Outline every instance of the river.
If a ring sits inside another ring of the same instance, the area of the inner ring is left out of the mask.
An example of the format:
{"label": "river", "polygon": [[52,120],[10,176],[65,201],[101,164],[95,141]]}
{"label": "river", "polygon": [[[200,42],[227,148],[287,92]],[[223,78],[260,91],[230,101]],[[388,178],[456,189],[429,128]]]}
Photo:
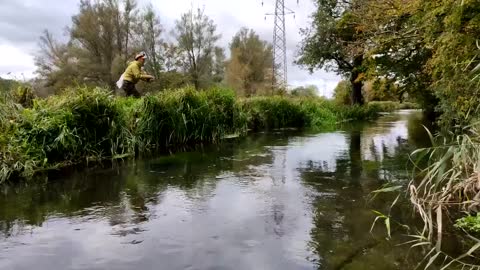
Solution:
{"label": "river", "polygon": [[[282,131],[252,134],[244,138],[229,139],[217,145],[199,146],[194,150],[105,166],[51,177],[56,179],[0,187],[0,269],[24,270],[83,269],[212,269],[413,269],[421,255],[410,251],[408,245],[397,245],[407,240],[403,231],[392,228],[392,239],[387,240],[385,226],[381,222],[370,232],[375,215],[371,210],[388,211],[393,196],[383,195],[371,200],[371,192],[388,183],[405,183],[408,179],[408,153],[429,143],[422,125],[421,113],[416,111],[399,111],[370,122],[345,124],[336,131],[318,133],[294,131]],[[402,212],[396,214],[400,221],[408,222],[409,215]]]}

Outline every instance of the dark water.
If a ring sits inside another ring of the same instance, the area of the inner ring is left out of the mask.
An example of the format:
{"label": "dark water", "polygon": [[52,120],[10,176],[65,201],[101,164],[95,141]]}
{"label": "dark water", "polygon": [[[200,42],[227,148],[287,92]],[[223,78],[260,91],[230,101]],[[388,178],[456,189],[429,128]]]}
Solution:
{"label": "dark water", "polygon": [[[420,255],[399,244],[406,240],[402,236],[405,232],[393,228],[393,239],[387,242],[385,227],[381,224],[370,233],[370,228],[375,217],[371,209],[386,211],[393,197],[383,195],[370,202],[369,193],[386,183],[407,181],[407,154],[414,149],[425,145],[427,140],[420,113],[404,111],[385,116],[374,122],[349,124],[338,131],[314,134],[294,132],[282,132],[259,134],[188,152],[141,161],[125,163],[107,168],[84,171],[46,183],[10,186],[0,189],[0,269],[276,269],[413,269]],[[400,222],[408,222],[409,214],[397,213]]]}

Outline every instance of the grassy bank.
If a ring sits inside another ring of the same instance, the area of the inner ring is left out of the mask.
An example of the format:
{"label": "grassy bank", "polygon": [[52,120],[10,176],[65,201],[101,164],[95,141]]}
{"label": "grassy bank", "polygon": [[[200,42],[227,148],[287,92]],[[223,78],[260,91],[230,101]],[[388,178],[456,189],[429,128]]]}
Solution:
{"label": "grassy bank", "polygon": [[364,119],[374,117],[382,110],[379,106],[347,107],[338,106],[331,102],[320,98],[260,97],[237,99],[232,91],[221,89],[214,89],[199,92],[189,88],[149,95],[139,99],[116,97],[103,89],[76,88],[67,91],[63,94],[45,99],[34,99],[24,107],[14,102],[11,96],[3,96],[0,102],[0,167],[0,182],[18,178],[30,178],[37,172],[75,164],[130,156],[156,150],[164,150],[179,146],[203,142],[216,142],[228,134],[244,134],[249,130],[264,130],[290,127],[319,129],[335,127],[336,123],[349,119]]}

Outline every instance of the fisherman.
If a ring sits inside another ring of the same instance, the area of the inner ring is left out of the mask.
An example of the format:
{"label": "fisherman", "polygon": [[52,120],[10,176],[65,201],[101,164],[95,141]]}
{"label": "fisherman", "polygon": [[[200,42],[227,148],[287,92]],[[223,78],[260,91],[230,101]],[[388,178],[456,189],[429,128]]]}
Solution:
{"label": "fisherman", "polygon": [[119,81],[119,88],[123,89],[127,96],[141,97],[138,91],[135,86],[140,80],[150,82],[156,78],[144,72],[142,69],[145,63],[146,55],[143,51],[135,56],[135,60],[130,63],[123,74]]}

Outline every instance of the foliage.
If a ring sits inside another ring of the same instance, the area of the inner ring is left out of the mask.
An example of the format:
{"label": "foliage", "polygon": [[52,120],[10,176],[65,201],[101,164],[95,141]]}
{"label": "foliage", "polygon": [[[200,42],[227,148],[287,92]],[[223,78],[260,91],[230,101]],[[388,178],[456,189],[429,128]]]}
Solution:
{"label": "foliage", "polygon": [[244,101],[243,108],[249,116],[249,128],[254,130],[273,129],[284,127],[303,127],[306,123],[302,113],[300,104],[296,103],[285,97],[277,96],[270,97],[255,97]]}
{"label": "foliage", "polygon": [[134,133],[140,143],[140,149],[159,148],[164,148],[198,142],[210,142],[218,140],[227,134],[236,132],[234,119],[235,107],[235,97],[233,93],[229,91],[222,91],[215,89],[208,91],[197,92],[193,89],[187,88],[186,89],[164,92],[154,96],[147,96],[134,113],[137,117]]}
{"label": "foliage", "polygon": [[[426,259],[429,260],[426,268],[434,262],[442,262],[443,269],[456,265],[468,269],[476,269],[480,263],[478,259],[480,241],[467,233],[458,233],[454,236],[464,244],[461,249],[453,251],[448,249],[444,243],[445,235],[452,227],[450,220],[457,220],[460,212],[479,212],[480,181],[478,170],[480,151],[477,126],[472,126],[467,128],[462,135],[447,137],[439,135],[435,136],[430,135],[432,147],[419,149],[413,152],[410,158],[414,165],[413,179],[408,185],[408,193],[415,210],[423,222],[423,228],[410,237],[414,240],[407,242],[414,247],[430,247]],[[465,230],[464,232],[471,232],[476,225],[477,220],[472,217],[458,219],[456,226]]]}
{"label": "foliage", "polygon": [[[438,109],[441,113],[441,122],[446,126],[457,125],[461,127],[469,124],[478,111],[478,83],[471,80],[471,75],[474,68],[479,62],[478,55],[478,37],[480,33],[480,7],[477,1],[464,1],[460,2],[452,0],[441,2],[441,4],[434,1],[426,1],[421,4],[430,11],[425,14],[425,33],[428,45],[433,47],[434,52],[426,67],[431,70],[433,82],[432,87],[440,101]],[[444,30],[439,33],[439,29]]]}
{"label": "foliage", "polygon": [[224,59],[223,50],[215,45],[221,36],[216,33],[216,25],[202,10],[197,9],[195,13],[193,10],[183,14],[180,19],[176,21],[174,33],[177,40],[179,49],[185,54],[185,71],[189,74],[195,89],[207,88],[215,75],[214,71],[223,70],[223,63],[217,59]]}
{"label": "foliage", "polygon": [[371,81],[365,82],[364,89],[365,97],[368,102],[373,101],[399,101],[403,100],[403,92],[399,91],[399,87],[393,82],[382,78],[383,79],[378,79]]}
{"label": "foliage", "polygon": [[136,24],[134,29],[138,37],[137,43],[141,45],[137,50],[146,52],[148,59],[145,65],[145,70],[150,74],[157,78],[159,78],[164,66],[163,62],[164,56],[163,50],[165,47],[162,37],[163,28],[160,23],[160,19],[151,4],[149,4],[140,15],[140,20]]}
{"label": "foliage", "polygon": [[334,90],[334,92],[333,97],[336,103],[342,105],[350,105],[352,104],[351,97],[351,85],[348,81],[342,80],[337,85]]}
{"label": "foliage", "polygon": [[233,91],[219,88],[203,91],[187,88],[158,92],[139,99],[119,97],[114,97],[110,91],[99,88],[77,87],[66,90],[63,94],[43,99],[33,99],[33,107],[25,108],[14,103],[10,95],[0,99],[0,163],[0,182],[19,177],[29,178],[39,171],[72,164],[118,158],[144,153],[153,150],[168,150],[179,146],[204,142],[215,142],[230,134],[244,134],[248,129],[257,130],[284,128],[311,128],[315,129],[332,128],[336,123],[346,119],[358,120],[377,116],[378,107],[342,107],[324,99],[307,97],[293,98],[288,96],[256,97],[244,99],[237,99]]}
{"label": "foliage", "polygon": [[476,216],[471,216],[471,215],[461,218],[456,221],[455,227],[459,228],[472,233],[476,233],[476,234],[480,233],[480,215],[477,214]]}
{"label": "foliage", "polygon": [[[165,42],[163,38],[164,30],[159,18],[152,5],[147,5],[144,9],[139,8],[134,0],[105,0],[95,1],[81,0],[79,7],[79,12],[72,17],[72,25],[68,26],[67,30],[70,39],[65,43],[60,42],[46,29],[40,39],[40,50],[34,59],[40,79],[44,82],[44,86],[49,93],[60,93],[71,85],[83,85],[107,87],[113,89],[116,82],[134,55],[140,51],[144,51],[148,54],[145,69],[158,78],[162,78],[165,72],[167,77],[171,77],[171,72],[179,73],[184,71],[184,60],[183,52],[178,45]],[[177,79],[170,85],[168,80],[153,87],[160,90],[178,86]],[[187,77],[182,74],[183,79]]]}
{"label": "foliage", "polygon": [[[406,92],[431,115],[435,112],[441,115],[440,122],[444,128],[449,128],[453,125],[459,127],[456,131],[461,132],[461,127],[470,124],[478,110],[478,85],[471,81],[471,73],[479,63],[477,41],[479,35],[480,15],[478,2],[474,1],[397,0],[389,1],[364,0],[338,1],[316,0],[317,8],[313,14],[313,20],[309,29],[303,31],[304,37],[298,61],[312,70],[318,68],[332,69],[345,76],[349,75],[352,85],[366,81],[373,81],[365,91],[370,101],[402,100]],[[357,84],[354,93],[360,91],[361,86]],[[354,72],[357,76],[352,80],[351,76]],[[357,65],[352,64],[357,56]]]}
{"label": "foliage", "polygon": [[260,94],[268,94],[260,91],[271,88],[272,82],[272,68],[273,58],[272,45],[260,39],[258,35],[251,29],[243,28],[233,37],[230,47],[231,59],[227,62],[226,71],[226,81],[227,85],[235,89],[238,94],[247,97]]}
{"label": "foliage", "polygon": [[314,85],[310,85],[306,86],[303,86],[297,87],[291,90],[290,94],[293,96],[304,97],[317,97],[319,93],[318,87],[317,87]]}
{"label": "foliage", "polygon": [[353,104],[363,104],[362,90],[363,82],[365,76],[364,55],[367,40],[356,17],[352,15],[357,5],[356,1],[343,1],[315,0],[316,9],[312,15],[313,20],[310,28],[301,30],[304,39],[301,45],[299,57],[297,63],[306,66],[312,71],[316,69],[324,68],[328,70],[332,70],[345,77],[348,77],[351,84],[351,95]]}
{"label": "foliage", "polygon": [[386,101],[373,101],[368,103],[369,106],[374,106],[378,107],[380,111],[385,112],[391,112],[397,110],[418,109],[421,107],[417,104],[408,102],[398,103],[400,102]]}
{"label": "foliage", "polygon": [[3,79],[0,76],[0,93],[8,91],[14,87],[17,83],[15,80]]}
{"label": "foliage", "polygon": [[335,109],[339,119],[343,119],[343,121],[361,120],[374,118],[381,112],[385,112],[382,107],[373,105],[362,106],[358,105],[354,105],[350,106],[340,106],[334,107],[337,109]]}

